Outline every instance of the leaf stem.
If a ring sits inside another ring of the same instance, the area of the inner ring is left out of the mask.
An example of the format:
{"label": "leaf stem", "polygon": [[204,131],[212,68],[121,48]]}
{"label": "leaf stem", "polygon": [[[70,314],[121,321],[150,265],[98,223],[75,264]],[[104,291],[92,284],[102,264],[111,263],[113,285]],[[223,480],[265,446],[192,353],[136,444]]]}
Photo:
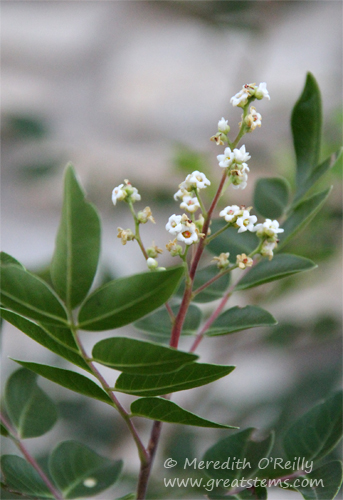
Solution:
{"label": "leaf stem", "polygon": [[0,419],[2,423],[6,429],[9,433],[9,437],[11,438],[23,455],[28,463],[34,468],[48,488],[56,500],[62,500],[64,498],[51,482],[34,458],[30,454],[20,439],[16,432],[12,427],[5,417],[0,413]]}
{"label": "leaf stem", "polygon": [[140,234],[140,223],[137,218],[136,214],[134,210],[132,202],[128,202],[130,209],[131,212],[133,216],[135,225],[135,238],[146,260],[149,258],[141,239]]}
{"label": "leaf stem", "polygon": [[130,415],[121,404],[113,392],[113,390],[106,381],[87,354],[79,338],[75,325],[72,325],[71,329],[73,333],[74,337],[79,349],[81,355],[92,371],[93,374],[98,380],[111,399],[114,406],[117,410],[124,420],[136,444],[141,462],[142,464],[147,462],[149,457],[145,448],[131,419]]}

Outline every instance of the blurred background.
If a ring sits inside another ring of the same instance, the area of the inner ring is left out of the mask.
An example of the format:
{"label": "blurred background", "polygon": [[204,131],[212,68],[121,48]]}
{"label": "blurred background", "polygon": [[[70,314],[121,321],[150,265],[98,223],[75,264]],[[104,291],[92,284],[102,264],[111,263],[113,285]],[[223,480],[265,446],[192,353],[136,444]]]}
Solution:
{"label": "blurred background", "polygon": [[[294,184],[294,156],[289,121],[292,107],[302,91],[307,71],[311,71],[321,87],[324,117],[322,159],[339,148],[342,136],[342,3],[337,1],[137,1],[67,2],[2,1],[2,177],[1,190],[2,248],[30,269],[45,276],[53,250],[61,209],[64,165],[71,160],[91,200],[99,209],[103,224],[103,248],[98,283],[109,278],[145,270],[145,263],[133,242],[122,248],[116,228],[133,226],[126,205],[111,205],[111,191],[127,177],[143,196],[139,207],[151,206],[157,224],[142,227],[143,239],[148,247],[153,240],[163,248],[169,239],[164,227],[169,216],[180,209],[172,196],[186,175],[196,169],[204,171],[214,186],[221,174],[216,157],[223,150],[208,139],[217,131],[217,121],[224,115],[234,134],[242,112],[230,105],[230,99],[245,83],[266,81],[271,98],[254,104],[263,117],[262,127],[243,139],[251,156],[247,190],[231,191],[228,203],[251,205],[255,180],[261,176],[284,176]],[[204,341],[199,351],[203,361],[238,365],[232,375],[207,387],[175,395],[176,402],[201,415],[245,428],[275,429],[280,437],[290,422],[340,386],[341,350],[341,171],[335,167],[316,190],[335,185],[331,197],[315,220],[286,249],[317,261],[319,268],[311,273],[263,286],[234,298],[231,305],[260,304],[278,318],[279,325],[266,331],[259,329]],[[76,437],[108,456],[129,458],[124,471],[123,493],[130,491],[137,463],[132,445],[127,441],[124,426],[103,408],[94,408],[83,399],[42,381],[42,385],[59,401],[61,422],[43,441],[32,439],[31,448],[43,457],[56,440]],[[225,431],[206,431],[165,425],[164,438],[156,463],[150,498],[166,498],[159,471],[165,458],[201,457],[205,448],[226,435]],[[41,362],[62,363],[6,323],[2,336],[3,381],[16,367],[7,356]],[[140,332],[124,329],[112,333],[85,335],[87,349],[104,336],[127,333],[140,339]],[[270,499],[295,498],[293,493],[271,489]],[[202,498],[200,491],[173,491],[181,498]],[[161,266],[173,263],[164,251]],[[202,306],[206,316],[215,303]],[[140,423],[147,438],[150,426]],[[190,342],[187,338],[181,347],[186,349]]]}

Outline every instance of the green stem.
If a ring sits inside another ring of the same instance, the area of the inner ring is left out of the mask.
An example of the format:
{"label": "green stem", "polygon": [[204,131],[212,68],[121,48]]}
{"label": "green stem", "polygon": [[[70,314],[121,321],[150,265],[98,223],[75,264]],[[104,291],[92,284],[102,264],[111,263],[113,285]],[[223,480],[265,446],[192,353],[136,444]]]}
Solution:
{"label": "green stem", "polygon": [[207,216],[207,212],[201,198],[197,188],[196,192],[195,190],[196,196],[199,202],[202,213],[205,219]]}
{"label": "green stem", "polygon": [[135,227],[135,238],[146,260],[149,258],[146,251],[141,239],[140,234],[140,224],[135,213],[132,202],[128,202],[129,207],[134,219]]}
{"label": "green stem", "polygon": [[80,340],[75,326],[73,323],[71,317],[71,330],[78,347],[81,356],[91,369],[93,374],[98,380],[111,399],[114,407],[115,407],[124,420],[136,444],[138,451],[141,463],[143,464],[147,463],[149,458],[146,450],[131,419],[130,415],[121,404],[113,392],[113,391],[87,354]]}
{"label": "green stem", "polygon": [[217,231],[212,235],[207,238],[205,244],[206,246],[209,243],[218,236],[222,233],[227,229],[230,227],[231,223],[229,221],[229,223],[224,226],[224,227]]}
{"label": "green stem", "polygon": [[249,101],[243,109],[243,114],[242,123],[239,131],[237,136],[233,142],[232,141],[231,149],[236,147],[242,137],[245,135],[246,131],[246,126],[244,120],[248,113],[248,108],[250,104],[250,102]]}
{"label": "green stem", "polygon": [[5,417],[0,413],[0,419],[2,423],[8,432],[9,436],[16,445],[23,455],[28,463],[34,468],[56,500],[63,500],[63,496],[60,493],[54,486],[36,461],[30,454],[24,445],[15,431],[11,426]]}

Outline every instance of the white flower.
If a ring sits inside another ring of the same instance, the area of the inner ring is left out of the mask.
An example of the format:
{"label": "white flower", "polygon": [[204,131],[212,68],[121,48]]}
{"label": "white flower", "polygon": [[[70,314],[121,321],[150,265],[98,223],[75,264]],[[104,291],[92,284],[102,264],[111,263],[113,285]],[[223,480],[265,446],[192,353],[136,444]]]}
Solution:
{"label": "white flower", "polygon": [[242,163],[241,166],[241,171],[242,173],[249,172],[250,172],[250,170],[247,164],[248,163]]}
{"label": "white flower", "polygon": [[226,222],[232,222],[237,216],[241,211],[239,206],[235,205],[231,206],[228,206],[219,213],[219,216],[224,218]]}
{"label": "white flower", "polygon": [[246,148],[244,144],[240,149],[235,149],[233,150],[235,161],[235,162],[240,163],[242,163],[248,161],[251,157],[247,151],[246,153]]}
{"label": "white flower", "polygon": [[213,258],[212,262],[217,262],[217,267],[220,269],[225,269],[229,266],[230,262],[229,261],[229,257],[230,253],[228,252],[226,253],[221,253],[220,255]]}
{"label": "white flower", "polygon": [[189,195],[189,193],[186,189],[182,188],[181,188],[174,194],[174,198],[177,202],[178,199],[180,199],[182,200],[184,196]]}
{"label": "white flower", "polygon": [[239,228],[238,233],[244,232],[248,230],[250,231],[254,231],[254,224],[257,220],[257,217],[254,215],[251,216],[248,210],[244,210],[242,216],[238,218],[237,217],[236,223]]}
{"label": "white flower", "polygon": [[112,192],[112,202],[115,206],[117,201],[122,201],[126,198],[127,194],[125,190],[121,189],[124,187],[124,184],[120,184],[120,185],[114,188]]}
{"label": "white flower", "polygon": [[131,192],[130,197],[131,201],[140,201],[141,199],[141,197],[139,193],[138,192],[137,188],[133,187],[131,187],[132,193]]}
{"label": "white flower", "polygon": [[248,175],[243,171],[242,171],[240,176],[236,177],[234,182],[231,184],[234,189],[245,189],[247,185]]}
{"label": "white flower", "polygon": [[223,133],[227,135],[230,130],[230,128],[228,124],[228,120],[225,120],[223,116],[220,121],[218,123],[218,131]]}
{"label": "white flower", "polygon": [[235,155],[233,151],[228,147],[224,149],[224,154],[220,155],[217,155],[217,158],[219,162],[219,166],[222,168],[225,168],[230,167],[235,159]]}
{"label": "white flower", "polygon": [[191,187],[199,189],[203,189],[210,185],[211,183],[207,178],[204,173],[197,171],[195,171],[191,174],[189,174],[184,182],[186,183],[188,187],[187,189],[191,188]]}
{"label": "white flower", "polygon": [[272,237],[279,233],[285,232],[283,228],[279,228],[279,222],[276,220],[266,219],[264,223],[256,225],[254,229],[255,232],[257,232],[257,236],[263,236]]}
{"label": "white flower", "polygon": [[186,223],[183,227],[181,232],[179,232],[177,236],[177,240],[178,240],[185,243],[186,245],[190,245],[197,242],[199,238],[197,229],[194,223]]}
{"label": "white flower", "polygon": [[265,241],[264,242],[261,251],[261,255],[265,257],[268,257],[270,261],[271,260],[274,254],[273,255],[273,250],[277,247],[277,243],[276,241],[268,242],[267,240]]}
{"label": "white flower", "polygon": [[266,82],[261,82],[258,87],[255,87],[255,97],[259,100],[265,97],[269,100],[270,100],[270,96],[268,91],[266,87]]}
{"label": "white flower", "polygon": [[253,259],[249,257],[244,253],[240,255],[237,255],[236,258],[236,263],[240,269],[244,269],[247,267],[251,267],[253,264]]}
{"label": "white flower", "polygon": [[255,130],[256,126],[261,127],[261,120],[262,118],[260,113],[256,112],[256,108],[252,106],[250,108],[250,114],[245,118],[245,122],[252,132],[252,130]]}
{"label": "white flower", "polygon": [[253,93],[255,88],[255,84],[245,84],[239,92],[229,100],[232,104],[234,106],[244,107],[247,103],[249,98]]}
{"label": "white flower", "polygon": [[173,214],[173,215],[169,217],[169,220],[165,227],[167,231],[169,231],[172,235],[176,235],[177,234],[182,230],[183,226],[181,222],[182,216]]}
{"label": "white flower", "polygon": [[149,257],[146,262],[147,262],[147,265],[150,270],[153,270],[157,268],[158,266],[158,261],[156,259]]}
{"label": "white flower", "polygon": [[193,213],[200,208],[200,205],[198,200],[197,197],[185,196],[184,195],[183,201],[180,205],[180,208],[182,208],[192,213]]}

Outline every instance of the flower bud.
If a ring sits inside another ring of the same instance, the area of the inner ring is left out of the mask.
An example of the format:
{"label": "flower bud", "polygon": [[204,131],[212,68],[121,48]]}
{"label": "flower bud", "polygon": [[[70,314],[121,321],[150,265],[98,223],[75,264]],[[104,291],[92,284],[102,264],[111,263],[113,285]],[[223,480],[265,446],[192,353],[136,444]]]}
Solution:
{"label": "flower bud", "polygon": [[146,262],[147,262],[147,265],[150,270],[154,270],[154,269],[158,268],[158,264],[157,260],[156,260],[153,258],[149,257]]}

